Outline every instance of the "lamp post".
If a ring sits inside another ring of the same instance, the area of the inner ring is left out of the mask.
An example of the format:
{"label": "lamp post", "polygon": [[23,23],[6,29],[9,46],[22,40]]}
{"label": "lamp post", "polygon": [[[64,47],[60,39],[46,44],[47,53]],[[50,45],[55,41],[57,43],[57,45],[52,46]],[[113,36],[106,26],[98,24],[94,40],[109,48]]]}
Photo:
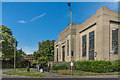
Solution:
{"label": "lamp post", "polygon": [[71,75],[73,75],[73,71],[72,73],[73,69],[72,71],[73,63],[72,62],[73,58],[73,54],[72,41],[72,11],[71,4],[69,2],[68,5],[70,7],[71,13],[71,26],[70,24],[71,28]]}
{"label": "lamp post", "polygon": [[109,53],[109,62],[111,60],[111,56],[112,52],[111,50]]}
{"label": "lamp post", "polygon": [[14,48],[14,69],[16,69],[16,39],[14,37],[15,41],[14,39],[15,42],[14,45],[15,43]]}

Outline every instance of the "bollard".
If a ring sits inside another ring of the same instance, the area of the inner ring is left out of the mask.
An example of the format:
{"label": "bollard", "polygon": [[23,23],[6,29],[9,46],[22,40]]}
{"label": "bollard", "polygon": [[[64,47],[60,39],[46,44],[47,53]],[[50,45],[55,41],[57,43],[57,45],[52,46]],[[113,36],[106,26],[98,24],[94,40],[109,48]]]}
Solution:
{"label": "bollard", "polygon": [[43,69],[41,67],[40,72],[41,73],[43,73]]}
{"label": "bollard", "polygon": [[30,70],[29,66],[28,68],[27,66],[27,72],[31,71]]}

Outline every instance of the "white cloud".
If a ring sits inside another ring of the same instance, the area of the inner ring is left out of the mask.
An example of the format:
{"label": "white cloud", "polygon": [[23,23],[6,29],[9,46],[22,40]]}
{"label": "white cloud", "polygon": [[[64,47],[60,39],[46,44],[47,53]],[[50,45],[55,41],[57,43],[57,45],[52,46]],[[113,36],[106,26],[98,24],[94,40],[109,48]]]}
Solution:
{"label": "white cloud", "polygon": [[21,23],[26,23],[26,21],[22,20],[17,22]]}
{"label": "white cloud", "polygon": [[43,13],[42,15],[35,17],[29,21],[32,21],[42,17],[46,15],[46,13]]}
{"label": "white cloud", "polygon": [[39,16],[35,17],[30,20],[26,22],[27,21],[21,20],[16,22],[22,23],[26,23],[30,21],[32,21],[42,17],[46,15],[46,13],[44,13]]}
{"label": "white cloud", "polygon": [[114,2],[116,2],[120,1],[120,0],[114,0]]}
{"label": "white cloud", "polygon": [[21,49],[27,54],[33,54],[33,52],[37,50],[37,48],[28,46],[22,46],[24,47],[18,47],[18,49],[19,49],[23,48]]}

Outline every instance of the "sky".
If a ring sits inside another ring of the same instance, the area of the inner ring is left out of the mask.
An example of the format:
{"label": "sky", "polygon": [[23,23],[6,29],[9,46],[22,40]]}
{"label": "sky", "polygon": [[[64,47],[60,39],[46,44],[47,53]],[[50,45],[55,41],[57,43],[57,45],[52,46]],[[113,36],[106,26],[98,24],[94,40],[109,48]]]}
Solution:
{"label": "sky", "polygon": [[[17,50],[22,48],[25,53],[30,54],[31,54],[38,49],[38,42],[41,41],[39,42],[46,40],[56,40],[57,42],[58,36],[58,35],[63,29],[69,25],[71,21],[70,22],[71,17],[70,13],[70,9],[67,4],[67,2],[3,2],[2,5],[2,25],[4,25],[11,29],[13,33],[13,35],[16,39],[18,42]],[[73,18],[72,22],[74,23],[78,23],[79,24],[83,22],[91,16],[96,13],[96,12],[100,7],[104,6],[108,7],[112,10],[118,11],[118,3],[116,2],[71,2],[71,6],[73,14]]]}
{"label": "sky", "polygon": [[120,0],[0,0],[0,1],[5,2],[116,2],[120,1]]}

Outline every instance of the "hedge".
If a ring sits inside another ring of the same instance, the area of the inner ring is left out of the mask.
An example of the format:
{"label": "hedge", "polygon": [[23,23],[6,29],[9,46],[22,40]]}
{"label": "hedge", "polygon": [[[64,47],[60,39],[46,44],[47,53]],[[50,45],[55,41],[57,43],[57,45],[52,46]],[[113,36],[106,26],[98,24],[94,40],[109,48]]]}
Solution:
{"label": "hedge", "polygon": [[119,73],[120,69],[120,60],[117,60],[113,62],[112,65],[113,71],[118,71]]}
{"label": "hedge", "polygon": [[52,68],[50,69],[55,70],[64,70],[69,69],[68,66],[69,68],[69,63],[61,63],[57,64],[53,64]]}
{"label": "hedge", "polygon": [[85,71],[92,72],[100,72],[98,73],[102,72],[100,73],[105,72],[113,72],[112,66],[112,62],[108,61],[95,61],[89,60],[91,61],[77,61],[76,64],[77,62],[76,69],[77,70]]}
{"label": "hedge", "polygon": [[[74,61],[74,70],[78,70],[90,72],[95,72],[100,73],[111,72],[120,71],[120,60],[114,61],[115,62],[107,61],[102,61],[104,60],[96,61],[91,60],[87,61],[86,60],[84,61]],[[52,66],[52,70],[61,70],[70,69],[70,63],[61,63],[59,64],[55,64]]]}

